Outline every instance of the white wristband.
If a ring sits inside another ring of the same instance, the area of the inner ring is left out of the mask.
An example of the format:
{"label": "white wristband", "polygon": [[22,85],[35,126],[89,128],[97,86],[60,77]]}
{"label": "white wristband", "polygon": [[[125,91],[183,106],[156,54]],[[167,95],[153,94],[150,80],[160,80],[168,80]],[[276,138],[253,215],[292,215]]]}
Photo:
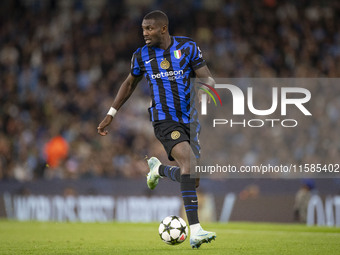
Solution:
{"label": "white wristband", "polygon": [[113,118],[117,112],[117,110],[115,108],[111,107],[107,114],[107,115],[111,115]]}

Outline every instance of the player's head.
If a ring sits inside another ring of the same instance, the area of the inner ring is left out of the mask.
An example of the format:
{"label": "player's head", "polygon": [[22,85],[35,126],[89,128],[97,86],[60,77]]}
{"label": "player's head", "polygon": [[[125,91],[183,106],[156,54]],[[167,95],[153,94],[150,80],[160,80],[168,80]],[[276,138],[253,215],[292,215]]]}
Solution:
{"label": "player's head", "polygon": [[168,29],[168,25],[169,23],[167,15],[164,12],[157,10],[149,13],[145,15],[142,22],[142,26],[144,39],[148,47],[149,46],[159,46],[164,38],[166,36],[169,34]]}

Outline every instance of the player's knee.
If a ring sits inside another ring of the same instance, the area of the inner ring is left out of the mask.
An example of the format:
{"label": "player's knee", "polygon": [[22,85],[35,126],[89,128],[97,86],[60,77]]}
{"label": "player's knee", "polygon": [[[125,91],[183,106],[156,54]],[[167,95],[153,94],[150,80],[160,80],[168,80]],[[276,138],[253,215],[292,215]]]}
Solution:
{"label": "player's knee", "polygon": [[177,160],[176,160],[181,170],[181,175],[186,174],[190,174],[191,164],[190,159],[188,158],[181,158]]}

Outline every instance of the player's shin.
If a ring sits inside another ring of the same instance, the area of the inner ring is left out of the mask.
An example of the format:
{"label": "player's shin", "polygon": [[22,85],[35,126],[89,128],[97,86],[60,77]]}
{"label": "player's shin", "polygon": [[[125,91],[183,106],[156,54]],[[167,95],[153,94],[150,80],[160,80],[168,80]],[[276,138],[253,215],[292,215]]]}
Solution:
{"label": "player's shin", "polygon": [[194,178],[190,178],[190,174],[182,174],[181,177],[180,183],[181,191],[182,196],[187,217],[190,226],[198,224],[199,227],[198,213],[197,211],[198,209],[198,199],[197,199],[195,179]]}

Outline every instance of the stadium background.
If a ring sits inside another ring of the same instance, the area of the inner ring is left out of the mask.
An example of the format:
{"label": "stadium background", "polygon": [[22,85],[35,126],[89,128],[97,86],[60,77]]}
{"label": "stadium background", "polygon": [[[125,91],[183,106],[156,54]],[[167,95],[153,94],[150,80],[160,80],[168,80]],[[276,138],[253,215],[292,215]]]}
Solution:
{"label": "stadium background", "polygon": [[[143,155],[156,156],[167,163],[161,144],[155,140],[146,109],[149,104],[148,88],[144,80],[127,104],[122,108],[110,130],[109,136],[104,138],[98,135],[96,127],[106,113],[119,86],[129,72],[131,55],[135,49],[143,45],[140,23],[144,14],[153,9],[165,10],[170,19],[170,32],[174,35],[186,35],[194,38],[202,50],[214,77],[330,77],[335,78],[340,76],[340,4],[336,1],[231,1],[214,0],[186,1],[127,0],[123,1],[80,1],[18,0],[14,1],[1,1],[0,6],[0,182],[0,216],[20,219],[59,220],[50,213],[58,202],[62,206],[68,205],[78,213],[83,208],[94,209],[79,202],[85,196],[104,196],[113,198],[103,203],[113,216],[107,217],[93,216],[87,220],[116,219],[139,221],[137,216],[118,218],[117,215],[125,215],[127,210],[116,208],[130,208],[128,204],[136,202],[135,197],[141,203],[157,206],[165,201],[163,196],[171,196],[173,207],[163,213],[179,210],[178,190],[174,184],[163,180],[164,185],[153,193],[148,192],[145,185],[146,166]],[[305,184],[313,186],[322,199],[326,200],[324,216],[332,214],[322,223],[334,225],[334,218],[340,225],[340,202],[336,196],[340,190],[339,179],[313,180],[235,180],[203,180],[201,190],[206,220],[228,220],[228,207],[231,220],[293,221],[295,193]],[[324,158],[337,156],[339,151],[339,134],[334,133],[334,140],[324,141],[324,147],[330,151]],[[335,126],[339,126],[339,103],[330,107],[324,118]],[[313,143],[309,143],[300,153],[313,157]],[[84,219],[64,212],[62,220]],[[270,147],[264,146],[257,157],[267,154]],[[287,147],[298,145],[296,140],[287,139]],[[155,220],[162,215],[155,213],[154,217],[139,220]],[[245,146],[241,154],[247,155],[251,148]],[[23,216],[17,216],[20,208],[28,212]],[[231,151],[232,155],[239,155],[241,151]],[[303,140],[314,138],[303,135]],[[45,210],[46,214],[38,214],[41,209]],[[94,200],[84,200],[86,204]]]}

